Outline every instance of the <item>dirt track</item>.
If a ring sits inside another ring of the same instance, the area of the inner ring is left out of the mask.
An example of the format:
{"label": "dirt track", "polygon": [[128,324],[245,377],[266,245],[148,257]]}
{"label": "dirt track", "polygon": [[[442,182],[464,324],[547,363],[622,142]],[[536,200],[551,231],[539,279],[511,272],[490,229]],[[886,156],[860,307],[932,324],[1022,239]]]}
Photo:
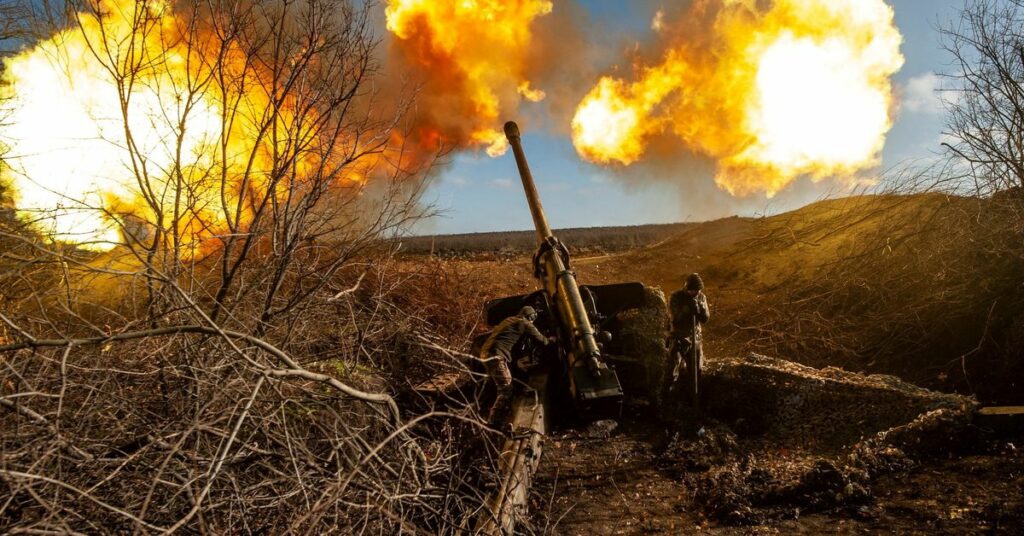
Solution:
{"label": "dirt track", "polygon": [[[549,439],[535,487],[533,505],[535,529],[542,534],[641,534],[664,533],[698,525],[701,518],[686,510],[688,492],[682,483],[658,469],[655,444],[665,439],[655,427],[634,422],[623,430],[618,430],[609,437],[589,436],[585,430],[562,430]],[[625,423],[642,418],[635,414],[621,421]]]}

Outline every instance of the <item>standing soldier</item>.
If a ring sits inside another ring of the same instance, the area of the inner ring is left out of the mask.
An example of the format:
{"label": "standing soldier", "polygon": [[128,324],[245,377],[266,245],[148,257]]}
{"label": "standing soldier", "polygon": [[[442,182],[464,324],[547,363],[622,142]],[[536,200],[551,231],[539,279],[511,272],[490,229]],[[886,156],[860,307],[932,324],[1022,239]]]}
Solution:
{"label": "standing soldier", "polygon": [[700,380],[703,354],[702,349],[701,326],[709,320],[709,310],[706,297],[702,291],[704,287],[701,277],[695,272],[687,276],[685,288],[672,294],[670,301],[671,322],[670,359],[669,365],[672,369],[667,388],[667,392],[663,398],[666,407],[662,410],[673,410],[678,406],[676,402],[684,391],[693,408],[695,418],[699,410]]}
{"label": "standing soldier", "polygon": [[524,336],[529,335],[539,342],[546,345],[554,342],[554,338],[547,338],[539,331],[533,323],[538,315],[533,307],[524,306],[517,315],[509,317],[503,321],[495,328],[482,346],[480,357],[485,363],[490,378],[494,381],[497,388],[497,396],[488,414],[488,422],[492,425],[496,423],[498,413],[503,410],[511,396],[512,390],[512,378],[508,363],[512,361],[512,351]]}

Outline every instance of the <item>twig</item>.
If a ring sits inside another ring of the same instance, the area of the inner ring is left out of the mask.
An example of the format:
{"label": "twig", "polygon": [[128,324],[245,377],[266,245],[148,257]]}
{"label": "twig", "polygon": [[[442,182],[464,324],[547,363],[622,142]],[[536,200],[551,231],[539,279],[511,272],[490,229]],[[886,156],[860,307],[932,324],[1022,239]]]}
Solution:
{"label": "twig", "polygon": [[109,504],[74,486],[61,481],[44,476],[4,469],[0,469],[0,473],[15,479],[36,480],[53,484],[71,491],[87,499],[100,506],[143,526],[154,530],[163,531],[163,528],[147,522],[115,506]]}
{"label": "twig", "polygon": [[353,286],[347,289],[342,290],[329,299],[328,301],[334,301],[338,300],[347,295],[352,294],[358,290],[367,272],[364,271],[359,277]]}
{"label": "twig", "polygon": [[114,335],[75,339],[33,339],[17,343],[0,345],[0,354],[28,348],[100,345],[110,342],[118,342],[144,338],[191,333],[214,335],[222,334],[227,337],[245,341],[273,355],[290,367],[290,370],[276,370],[260,367],[265,374],[277,377],[297,376],[326,383],[351,397],[368,402],[387,405],[396,424],[402,421],[397,404],[391,396],[383,393],[370,393],[359,390],[328,376],[307,371],[285,353],[263,340],[249,335],[228,330],[217,329],[196,325],[174,326],[137,331],[119,333]]}
{"label": "twig", "polygon": [[164,531],[165,534],[172,534],[187,523],[199,510],[224,462],[237,436],[242,424],[245,420],[254,401],[264,382],[265,377],[260,377],[255,386],[251,395],[238,419],[236,420],[235,425],[221,453],[214,464],[209,471],[206,484],[195,501],[188,513],[172,526]]}

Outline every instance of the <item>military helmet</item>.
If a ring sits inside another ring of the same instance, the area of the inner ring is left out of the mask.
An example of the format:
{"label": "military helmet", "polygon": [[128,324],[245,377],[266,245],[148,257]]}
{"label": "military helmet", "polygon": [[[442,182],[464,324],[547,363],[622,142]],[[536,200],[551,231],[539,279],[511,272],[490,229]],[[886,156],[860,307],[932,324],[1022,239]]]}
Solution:
{"label": "military helmet", "polygon": [[525,306],[520,309],[519,316],[526,318],[535,318],[537,314],[535,309],[530,306]]}
{"label": "military helmet", "polygon": [[699,291],[704,288],[704,284],[702,279],[698,273],[692,273],[687,277],[686,282],[686,290],[692,290]]}

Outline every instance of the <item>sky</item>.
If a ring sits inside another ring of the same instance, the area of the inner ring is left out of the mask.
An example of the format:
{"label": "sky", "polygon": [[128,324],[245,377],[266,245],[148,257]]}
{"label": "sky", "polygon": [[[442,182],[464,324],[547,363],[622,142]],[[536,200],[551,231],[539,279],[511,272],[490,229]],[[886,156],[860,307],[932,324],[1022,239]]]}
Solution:
{"label": "sky", "polygon": [[[706,220],[734,215],[755,216],[787,211],[829,195],[840,195],[844,190],[828,180],[815,184],[803,179],[771,198],[759,194],[736,198],[713,185],[714,167],[683,160],[676,166],[645,167],[638,164],[617,172],[587,163],[578,156],[568,136],[550,128],[529,128],[530,118],[542,112],[541,105],[526,104],[521,111],[527,121],[519,119],[523,130],[523,145],[551,225],[555,228],[628,225]],[[901,48],[906,63],[893,78],[899,106],[881,156],[881,164],[876,174],[911,161],[933,158],[939,151],[944,119],[941,103],[935,91],[941,82],[937,74],[947,70],[949,57],[941,48],[939,29],[957,18],[964,0],[891,0],[897,26],[904,39]],[[414,234],[441,234],[531,229],[532,224],[511,151],[494,159],[481,152],[463,152],[452,157],[450,163],[439,171],[424,199],[441,211],[441,215],[422,222],[412,230]],[[579,0],[592,22],[592,34],[608,43],[608,67],[622,59],[614,50],[651,37],[651,21],[659,5],[655,2],[603,0]]]}

